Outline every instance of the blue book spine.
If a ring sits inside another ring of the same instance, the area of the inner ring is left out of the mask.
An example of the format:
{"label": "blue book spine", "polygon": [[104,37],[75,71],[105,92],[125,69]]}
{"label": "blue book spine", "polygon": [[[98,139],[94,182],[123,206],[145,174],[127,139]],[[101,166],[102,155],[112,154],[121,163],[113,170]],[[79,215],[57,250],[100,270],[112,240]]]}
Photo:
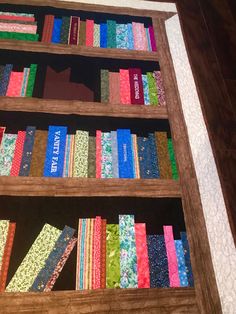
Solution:
{"label": "blue book spine", "polygon": [[144,94],[144,101],[145,105],[150,105],[150,101],[149,92],[148,80],[147,75],[143,74],[142,75],[142,79]]}
{"label": "blue book spine", "polygon": [[48,137],[47,147],[46,152],[46,157],[44,167],[44,176],[49,177],[62,177],[63,175],[64,161],[65,151],[66,141],[67,127],[57,126],[49,126]]}
{"label": "blue book spine", "polygon": [[150,38],[149,29],[147,28],[145,28],[146,35],[148,44],[148,50],[151,51],[152,51],[151,43]]}
{"label": "blue book spine", "polygon": [[100,26],[100,47],[103,48],[107,48],[107,24],[105,23],[101,23]]}
{"label": "blue book spine", "polygon": [[111,131],[111,136],[112,152],[112,166],[113,174],[113,178],[119,178],[118,160],[118,155],[117,138],[117,132],[115,131]]}
{"label": "blue book spine", "polygon": [[158,235],[156,236],[157,246],[157,287],[170,287],[169,276],[168,262],[166,249],[164,236],[162,235]]}
{"label": "blue book spine", "polygon": [[133,30],[132,25],[130,22],[128,25],[128,49],[133,50],[134,48],[134,43]]}
{"label": "blue book spine", "polygon": [[53,32],[52,33],[52,38],[51,42],[54,43],[60,43],[61,30],[62,26],[62,19],[56,18],[54,20]]}
{"label": "blue book spine", "polygon": [[116,47],[120,49],[128,49],[128,28],[127,24],[116,24]]}
{"label": "blue book spine", "polygon": [[149,263],[150,281],[150,288],[154,288],[158,287],[158,256],[157,235],[147,235],[147,243],[148,253]]}
{"label": "blue book spine", "polygon": [[178,270],[180,282],[180,286],[183,287],[187,287],[188,285],[188,281],[186,269],[184,254],[183,244],[181,240],[175,240],[175,245],[177,258],[178,264]]}
{"label": "blue book spine", "polygon": [[190,253],[189,245],[186,232],[180,232],[181,238],[183,244],[184,254],[186,270],[187,274],[188,282],[189,286],[192,287],[194,286],[194,282],[192,268],[191,266]]}
{"label": "blue book spine", "polygon": [[7,91],[8,86],[10,78],[10,75],[13,68],[13,65],[11,64],[6,64],[6,66],[5,66],[1,82],[0,83],[0,96],[5,96]]}
{"label": "blue book spine", "polygon": [[134,178],[133,166],[132,151],[132,140],[131,133],[129,129],[118,129],[117,132],[118,153],[119,174],[119,178]]}

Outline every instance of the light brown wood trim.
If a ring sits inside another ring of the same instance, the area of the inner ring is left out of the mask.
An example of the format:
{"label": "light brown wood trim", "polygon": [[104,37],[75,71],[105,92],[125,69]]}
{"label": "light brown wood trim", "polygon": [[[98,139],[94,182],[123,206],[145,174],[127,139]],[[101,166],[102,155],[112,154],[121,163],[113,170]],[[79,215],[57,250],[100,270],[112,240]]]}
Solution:
{"label": "light brown wood trim", "polygon": [[152,197],[181,197],[179,182],[172,180],[150,179],[111,179],[79,178],[59,178],[37,177],[0,177],[0,195],[25,196],[102,196],[108,196]]}
{"label": "light brown wood trim", "polygon": [[24,98],[0,97],[0,110],[9,111],[41,112],[44,113],[67,114],[72,114],[88,116],[102,116],[131,118],[156,119],[168,119],[167,110],[165,107],[155,107],[151,106],[139,105],[126,105],[118,104],[116,105],[103,103],[93,102],[72,101],[62,100],[43,99],[35,98]]}
{"label": "light brown wood trim", "polygon": [[187,129],[185,123],[181,105],[180,97],[178,91],[176,79],[169,49],[164,23],[156,19],[153,19],[154,28],[159,41],[160,64],[163,77],[167,101],[167,107],[175,150],[178,167],[180,174],[180,182],[182,193],[182,199],[187,231],[190,245],[191,261],[193,269],[197,302],[201,313],[212,314],[217,314],[221,313],[221,306],[217,288],[211,256],[207,233],[197,180],[187,133]]}
{"label": "light brown wood trim", "polygon": [[6,50],[10,50],[32,52],[44,53],[57,54],[61,54],[76,55],[94,57],[105,58],[124,59],[154,61],[158,62],[158,53],[149,51],[141,51],[121,49],[113,48],[115,49],[108,48],[92,47],[69,45],[59,44],[55,44],[39,42],[34,42],[15,40],[4,40],[0,39],[0,48]]}
{"label": "light brown wood trim", "polygon": [[46,313],[50,314],[57,313],[57,314],[74,313],[113,313],[133,313],[137,314],[146,313],[160,314],[167,313],[189,313],[193,314],[198,312],[196,304],[194,289],[188,288],[162,289],[114,289],[98,290],[70,291],[66,291],[43,293],[4,293],[0,294],[0,312],[5,314],[12,313]]}
{"label": "light brown wood trim", "polygon": [[93,12],[98,12],[110,14],[118,14],[134,16],[153,17],[157,17],[164,20],[176,14],[172,12],[165,12],[153,10],[148,10],[138,9],[123,7],[117,7],[104,5],[100,5],[83,3],[69,2],[65,1],[49,0],[43,0],[45,1],[37,0],[23,0],[0,0],[0,4],[3,3],[19,5],[46,6],[64,9],[71,10],[77,10]]}

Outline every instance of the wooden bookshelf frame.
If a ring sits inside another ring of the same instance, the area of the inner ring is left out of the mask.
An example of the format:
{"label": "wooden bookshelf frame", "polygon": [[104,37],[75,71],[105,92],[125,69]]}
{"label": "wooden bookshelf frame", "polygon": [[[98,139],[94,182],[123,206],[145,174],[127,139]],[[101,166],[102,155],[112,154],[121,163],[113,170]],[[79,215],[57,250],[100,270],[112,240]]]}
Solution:
{"label": "wooden bookshelf frame", "polygon": [[[167,101],[167,112],[156,112],[160,109],[146,108],[119,107],[108,105],[98,104],[90,103],[90,109],[81,107],[85,104],[78,102],[72,102],[72,112],[81,115],[98,115],[119,117],[160,118],[169,118],[180,176],[180,182],[157,180],[131,180],[113,179],[107,180],[93,179],[83,180],[77,179],[19,178],[0,178],[0,195],[17,195],[26,196],[30,195],[53,196],[65,195],[70,196],[116,196],[157,197],[181,197],[190,247],[192,264],[195,284],[193,289],[189,288],[155,289],[141,289],[84,291],[39,293],[10,293],[0,295],[0,307],[7,313],[17,308],[17,312],[35,312],[47,311],[51,313],[63,313],[68,311],[79,313],[85,311],[95,314],[99,311],[117,313],[132,311],[136,313],[147,311],[154,313],[221,313],[221,307],[213,268],[205,223],[198,185],[190,148],[174,71],[165,31],[164,20],[172,16],[174,14],[152,11],[144,11],[132,9],[74,3],[51,0],[41,1],[31,0],[30,5],[49,6],[60,8],[133,15],[148,16],[153,18],[153,24],[156,36],[158,36],[159,49],[157,59],[161,66]],[[0,110],[28,111],[46,112],[67,114],[72,113],[66,104],[57,104],[53,101],[33,99],[16,99],[0,98]],[[50,53],[59,53],[86,54],[90,53],[88,49],[76,53],[67,46],[62,53],[59,46],[53,51],[44,45],[37,44],[32,49],[33,43],[27,46],[24,42],[14,46],[16,50],[43,52],[44,48]],[[115,50],[106,56],[111,57],[115,54],[117,58],[126,58],[124,52],[121,56]],[[0,0],[0,3],[19,4],[18,0],[12,0],[4,1]],[[11,42],[7,41],[4,49],[14,49]],[[135,60],[145,60],[137,50]],[[74,189],[80,189],[83,185],[84,191],[74,193]],[[28,4],[27,0],[21,0],[20,4]],[[146,58],[151,55],[153,59],[154,54],[147,53]],[[100,52],[96,52],[94,56],[99,57]],[[132,58],[130,53],[128,58]],[[53,187],[50,182],[54,182]]]}

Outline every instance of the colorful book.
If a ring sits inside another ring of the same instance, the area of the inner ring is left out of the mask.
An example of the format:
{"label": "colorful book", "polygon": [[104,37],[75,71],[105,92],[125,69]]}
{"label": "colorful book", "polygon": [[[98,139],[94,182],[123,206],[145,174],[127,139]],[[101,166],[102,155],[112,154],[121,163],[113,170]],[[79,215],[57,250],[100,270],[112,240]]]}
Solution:
{"label": "colorful book", "polygon": [[11,168],[10,176],[18,176],[20,171],[20,167],[22,159],[23,153],[24,145],[26,134],[26,132],[24,131],[18,131],[15,148],[14,155]]}
{"label": "colorful book", "polygon": [[130,50],[134,50],[134,38],[133,31],[133,27],[131,23],[126,24],[128,25],[128,49]]}
{"label": "colorful book", "polygon": [[30,68],[24,68],[23,75],[23,80],[21,92],[21,96],[24,97],[26,96],[26,93],[28,81],[30,72]]}
{"label": "colorful book", "polygon": [[95,217],[94,229],[93,248],[94,246],[93,253],[93,289],[100,289],[101,287],[101,236],[102,230],[101,232],[102,224],[102,220],[100,216]]}
{"label": "colorful book", "polygon": [[130,90],[131,88],[131,103],[133,104],[137,104],[141,105],[144,104],[144,97],[142,80],[142,76],[141,69],[137,68],[129,68]]}
{"label": "colorful book", "polygon": [[70,31],[69,40],[69,44],[74,45],[78,45],[79,43],[79,28],[80,18],[75,16],[71,16],[70,23]]}
{"label": "colorful book", "polygon": [[64,160],[65,152],[66,139],[67,131],[67,127],[59,126],[49,126],[48,135],[46,154],[46,156],[44,166],[44,176],[47,177],[62,177],[63,175]]}
{"label": "colorful book", "polygon": [[60,43],[61,32],[62,26],[62,19],[60,18],[54,18],[54,23],[53,27],[52,36],[51,42],[54,43]]}
{"label": "colorful book", "polygon": [[18,15],[14,13],[8,14],[4,14],[7,12],[1,12],[0,17],[1,20],[11,20],[18,21],[33,22],[35,21],[35,17],[33,15],[31,16],[22,15]]}
{"label": "colorful book", "polygon": [[83,45],[84,46],[86,42],[86,22],[81,20],[80,21],[79,37],[79,45]]}
{"label": "colorful book", "polygon": [[118,72],[109,72],[109,102],[112,104],[120,104],[120,76]]}
{"label": "colorful book", "polygon": [[164,235],[158,235],[156,236],[157,246],[157,261],[158,261],[157,265],[157,269],[156,286],[165,288],[170,287],[169,272],[167,255],[165,241]]}
{"label": "colorful book", "polygon": [[158,105],[158,100],[157,91],[156,82],[152,72],[147,72],[147,78],[148,82],[149,94],[150,104],[153,105]]}
{"label": "colorful book", "polygon": [[5,133],[5,129],[7,128],[0,126],[0,148],[1,146],[1,145],[4,133]]}
{"label": "colorful book", "polygon": [[83,288],[85,289],[89,289],[89,279],[90,275],[89,273],[91,269],[90,264],[91,253],[92,254],[93,254],[93,250],[90,251],[90,246],[91,228],[91,219],[86,219],[86,223],[85,240],[85,248],[84,261],[84,265],[83,284]]}
{"label": "colorful book", "polygon": [[118,153],[119,174],[119,178],[134,178],[133,168],[132,151],[132,140],[131,133],[129,129],[118,129],[117,132]]}
{"label": "colorful book", "polygon": [[87,178],[88,176],[88,152],[89,138],[89,134],[87,131],[83,131],[77,130],[76,132],[75,139],[74,156],[73,173],[73,177],[80,177]]}
{"label": "colorful book", "polygon": [[0,31],[7,32],[21,33],[36,34],[37,30],[37,25],[29,25],[15,22],[9,23],[5,23],[1,21],[0,22]]}
{"label": "colorful book", "polygon": [[107,28],[107,24],[105,23],[101,23],[100,26],[100,47],[103,48],[107,48],[108,46],[108,42],[107,44],[108,39]]}
{"label": "colorful book", "polygon": [[144,93],[144,104],[146,105],[150,105],[150,101],[149,92],[148,80],[147,75],[143,74],[142,75],[142,81]]}
{"label": "colorful book", "polygon": [[160,106],[166,106],[165,93],[162,80],[161,72],[159,71],[154,71],[154,73],[153,74],[156,81],[157,92],[158,96],[158,102]]}
{"label": "colorful book", "polygon": [[95,219],[93,218],[91,219],[90,220],[90,231],[89,246],[88,250],[89,254],[88,274],[88,289],[90,289],[91,291],[93,284],[93,266],[94,262],[93,257],[93,253],[94,243],[93,245],[94,237],[94,231]]}
{"label": "colorful book", "polygon": [[0,176],[9,176],[11,171],[12,163],[14,155],[15,148],[17,136],[16,134],[10,134],[4,133],[3,136],[0,149]]}
{"label": "colorful book", "polygon": [[18,72],[12,71],[10,75],[10,78],[6,94],[6,96],[13,97],[20,97],[21,95],[22,86],[24,77],[24,73],[22,72]]}
{"label": "colorful book", "polygon": [[78,233],[77,252],[77,258],[76,277],[76,290],[83,290],[84,288],[84,270],[85,260],[86,244],[86,228],[87,220],[85,219],[79,219],[78,229]]}
{"label": "colorful book", "polygon": [[174,150],[173,143],[171,138],[168,138],[168,150],[170,158],[171,164],[172,173],[172,177],[174,180],[178,180],[179,177],[176,163],[175,155]]}
{"label": "colorful book", "polygon": [[30,71],[28,81],[26,92],[26,97],[32,97],[33,95],[34,86],[36,77],[37,69],[37,64],[31,64],[30,67]]}
{"label": "colorful book", "polygon": [[156,143],[157,149],[158,158],[160,173],[160,178],[163,179],[171,179],[172,177],[172,172],[169,154],[168,149],[168,142],[167,133],[165,132],[155,132]]}
{"label": "colorful book", "polygon": [[129,70],[124,69],[120,69],[119,73],[120,75],[120,100],[121,104],[131,104],[131,92],[130,83]]}
{"label": "colorful book", "polygon": [[150,38],[149,29],[147,28],[145,28],[146,37],[147,39],[147,43],[148,51],[152,51],[151,41]]}
{"label": "colorful book", "polygon": [[69,177],[73,177],[73,171],[74,159],[74,155],[75,139],[75,135],[73,134],[71,134],[70,148],[70,152],[69,167],[69,171],[68,175]]}
{"label": "colorful book", "polygon": [[111,142],[112,160],[112,177],[115,178],[119,178],[119,174],[118,159],[118,151],[117,136],[117,132],[115,131],[111,131]]}
{"label": "colorful book", "polygon": [[96,130],[96,178],[101,178],[102,161],[102,151],[101,140],[102,132],[100,130]]}
{"label": "colorful book", "polygon": [[149,32],[151,47],[152,47],[152,51],[157,51],[156,42],[154,32],[153,26],[149,26],[148,28]]}
{"label": "colorful book", "polygon": [[93,43],[94,29],[94,20],[87,19],[86,22],[86,46],[91,47],[93,47]]}
{"label": "colorful book", "polygon": [[150,278],[150,288],[157,288],[158,286],[158,248],[157,235],[147,235],[148,254],[149,260]]}
{"label": "colorful book", "polygon": [[101,279],[100,283],[100,287],[101,289],[105,289],[106,287],[106,226],[107,222],[106,219],[102,219],[101,236],[101,270],[101,274],[100,279]]}
{"label": "colorful book", "polygon": [[0,96],[6,96],[7,91],[10,78],[11,72],[13,68],[13,65],[11,64],[6,64],[4,68],[4,73],[3,71],[2,77],[0,83]]}
{"label": "colorful book", "polygon": [[96,137],[94,136],[89,136],[89,140],[88,155],[88,177],[93,178],[97,177],[96,176]]}
{"label": "colorful book", "polygon": [[132,22],[133,33],[134,41],[134,49],[137,50],[147,50],[147,40],[145,32],[145,28],[143,23]]}
{"label": "colorful book", "polygon": [[128,29],[128,25],[126,24],[116,24],[116,48],[123,49],[128,49],[129,47]]}
{"label": "colorful book", "polygon": [[113,173],[112,162],[113,164],[112,157],[112,144],[111,133],[107,132],[102,132],[101,135],[101,146],[102,152],[101,178],[111,178],[113,177]]}
{"label": "colorful book", "polygon": [[94,24],[94,28],[93,39],[93,47],[100,47],[100,24]]}
{"label": "colorful book", "polygon": [[119,225],[115,224],[107,224],[106,227],[106,288],[119,288],[120,286],[120,250],[119,229]]}
{"label": "colorful book", "polygon": [[46,43],[50,43],[51,42],[53,29],[54,23],[54,16],[52,15],[45,15],[44,24],[43,30],[42,39],[41,41]]}
{"label": "colorful book", "polygon": [[0,31],[0,39],[8,39],[15,40],[32,41],[38,41],[39,37],[39,35],[37,34],[18,33],[12,32],[6,32]]}
{"label": "colorful book", "polygon": [[34,145],[32,153],[32,158],[31,163],[29,176],[34,177],[43,177],[44,173],[44,165],[46,153],[47,146],[48,132],[46,131],[40,130],[36,130],[35,134]]}
{"label": "colorful book", "polygon": [[60,36],[60,43],[62,44],[66,44],[70,43],[68,41],[69,37],[70,25],[70,17],[66,16],[64,17],[62,17],[62,22]]}
{"label": "colorful book", "polygon": [[136,134],[132,134],[132,142],[133,152],[133,156],[134,170],[135,178],[140,178],[139,162],[138,157],[138,149],[137,140],[137,136]]}
{"label": "colorful book", "polygon": [[107,20],[107,48],[116,48],[116,21],[112,20]]}
{"label": "colorful book", "polygon": [[181,240],[175,240],[175,246],[177,257],[178,267],[178,271],[180,282],[180,286],[183,287],[187,287],[188,285],[188,279],[186,269],[185,261],[183,244]]}
{"label": "colorful book", "polygon": [[36,128],[33,126],[28,126],[26,129],[26,133],[25,138],[24,145],[21,162],[20,167],[19,176],[28,176],[30,172],[31,163],[32,157],[32,153],[34,145],[34,143]]}
{"label": "colorful book", "polygon": [[65,153],[64,160],[63,173],[63,177],[69,177],[70,158],[71,153],[70,149],[71,151],[71,144],[72,136],[71,134],[67,134],[66,137]]}
{"label": "colorful book", "polygon": [[180,232],[182,242],[184,251],[184,255],[185,261],[186,270],[188,281],[189,286],[192,287],[194,286],[194,281],[193,274],[190,257],[190,250],[188,241],[186,232]]}
{"label": "colorful book", "polygon": [[100,78],[101,84],[101,102],[108,103],[109,101],[109,71],[104,69],[101,69],[100,76],[101,74],[101,80]]}

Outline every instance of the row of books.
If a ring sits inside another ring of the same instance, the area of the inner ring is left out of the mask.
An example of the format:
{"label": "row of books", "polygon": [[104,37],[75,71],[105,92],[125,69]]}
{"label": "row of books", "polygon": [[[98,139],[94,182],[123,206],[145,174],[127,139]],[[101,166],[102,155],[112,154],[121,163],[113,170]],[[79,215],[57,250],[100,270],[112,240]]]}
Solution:
{"label": "row of books", "polygon": [[186,232],[180,232],[181,239],[174,239],[173,226],[167,225],[163,226],[163,235],[146,235],[146,223],[136,223],[134,215],[119,215],[119,224],[109,224],[100,215],[95,218],[80,218],[78,224],[78,236],[75,235],[76,230],[67,226],[60,230],[46,223],[6,287],[6,281],[16,225],[7,220],[0,220],[0,227],[2,240],[0,244],[0,263],[5,275],[1,279],[1,291],[15,292],[38,291],[36,292],[50,291],[53,287],[71,253],[77,241],[76,286],[76,290],[108,288],[144,288],[167,287],[186,287],[194,285],[189,248]]}
{"label": "row of books", "polygon": [[113,48],[127,49],[134,50],[153,51],[157,51],[153,27],[151,26],[145,27],[143,23],[134,22],[125,24],[120,24],[113,20],[109,20],[98,23],[91,19],[81,20],[80,17],[74,16],[66,16],[59,18],[52,15],[46,15],[45,18],[42,38],[42,42],[67,44],[74,45],[82,45],[90,47]]}
{"label": "row of books", "polygon": [[0,39],[10,39],[21,40],[38,41],[39,37],[37,33],[37,22],[36,22],[34,14],[21,13],[9,12],[0,12]]}
{"label": "row of books", "polygon": [[19,97],[32,97],[35,81],[37,69],[37,65],[36,64],[32,64],[28,67],[24,68],[23,71],[14,71],[13,68],[13,64],[8,64],[4,65],[0,65],[0,96]]}
{"label": "row of books", "polygon": [[130,68],[128,69],[120,69],[119,72],[112,72],[106,69],[101,69],[100,75],[101,79],[101,102],[116,104],[122,104],[153,105],[166,106],[165,94],[163,86],[161,72],[159,71],[149,72],[142,74],[142,70],[139,68]]}
{"label": "row of books", "polygon": [[67,127],[61,126],[49,126],[48,131],[37,130],[32,126],[28,126],[25,131],[20,131],[16,134],[5,133],[5,127],[0,127],[0,175],[3,176],[64,177],[76,177],[85,178],[89,177],[104,178],[137,178],[150,179],[154,178],[169,179],[178,179],[178,175],[172,139],[167,137],[167,132],[161,132],[149,133],[147,137],[133,135],[129,129],[117,129],[117,131],[103,132],[100,130],[96,130],[96,136],[90,135],[88,131],[77,130],[75,134],[67,134]]}

